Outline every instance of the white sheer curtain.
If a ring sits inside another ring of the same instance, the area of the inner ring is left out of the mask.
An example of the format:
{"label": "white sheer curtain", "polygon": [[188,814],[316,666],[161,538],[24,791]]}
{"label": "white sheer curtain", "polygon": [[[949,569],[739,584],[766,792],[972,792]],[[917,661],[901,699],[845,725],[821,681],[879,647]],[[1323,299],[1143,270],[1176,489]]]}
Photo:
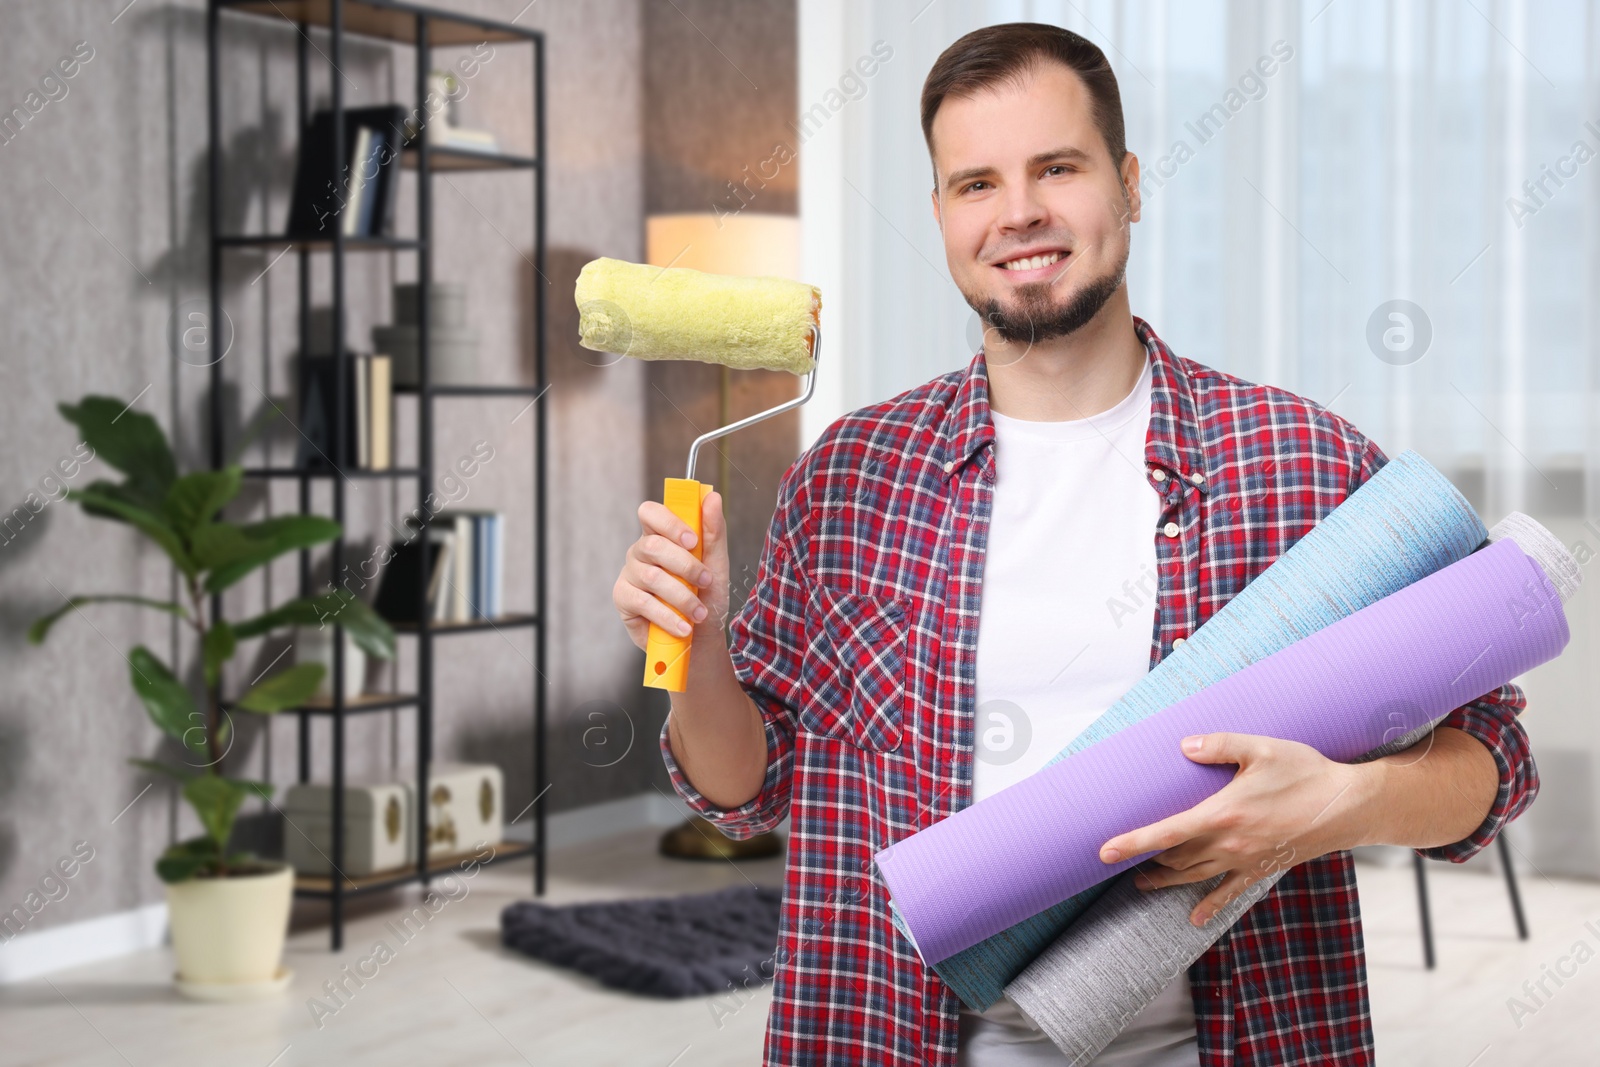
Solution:
{"label": "white sheer curtain", "polygon": [[[827,344],[816,397],[803,411],[807,443],[833,418],[963,365],[978,348],[976,319],[950,280],[928,199],[933,179],[917,116],[920,87],[938,53],[967,31],[996,22],[1040,20],[1078,31],[1105,50],[1119,76],[1130,147],[1144,166],[1145,206],[1128,266],[1132,305],[1179,354],[1254,380],[1280,385],[1330,405],[1393,454],[1413,447],[1451,475],[1491,523],[1511,509],[1531,512],[1587,558],[1600,555],[1600,316],[1600,0],[1095,0],[1011,2],[801,0],[801,209],[807,277],[823,287]],[[1600,877],[1600,726],[1594,695],[1600,568],[1584,567],[1590,586],[1570,607],[1574,643],[1564,659],[1529,676],[1528,727],[1542,775],[1542,795],[1510,836],[1523,862],[1543,873]],[[857,63],[893,50],[867,77]]]}

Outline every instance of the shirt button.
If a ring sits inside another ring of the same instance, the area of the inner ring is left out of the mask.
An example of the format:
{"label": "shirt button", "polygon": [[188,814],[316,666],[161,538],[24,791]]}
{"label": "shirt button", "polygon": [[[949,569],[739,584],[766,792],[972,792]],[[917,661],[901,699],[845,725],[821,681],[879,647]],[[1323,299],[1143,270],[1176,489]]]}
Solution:
{"label": "shirt button", "polygon": [[1206,477],[1200,472],[1195,472],[1190,475],[1190,479],[1193,484],[1199,485],[1204,483]]}
{"label": "shirt button", "polygon": [[1159,468],[1151,469],[1151,476],[1155,481],[1160,482],[1165,480],[1167,476],[1165,471]]}
{"label": "shirt button", "polygon": [[1182,646],[1186,643],[1186,639],[1181,637],[1173,640],[1172,645],[1174,650]]}
{"label": "shirt button", "polygon": [[1180,532],[1179,526],[1174,522],[1168,522],[1163,529],[1164,534],[1169,537],[1177,537]]}
{"label": "shirt button", "polygon": [[946,473],[948,473],[952,471],[954,467],[954,461],[948,461],[943,464],[943,468]]}

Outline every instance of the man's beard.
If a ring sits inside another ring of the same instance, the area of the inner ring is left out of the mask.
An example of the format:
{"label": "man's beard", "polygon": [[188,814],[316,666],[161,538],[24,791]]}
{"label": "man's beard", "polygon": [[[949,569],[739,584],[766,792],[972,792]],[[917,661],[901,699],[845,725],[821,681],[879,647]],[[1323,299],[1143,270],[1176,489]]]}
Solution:
{"label": "man's beard", "polygon": [[[1026,284],[1016,289],[1017,309],[1009,312],[992,296],[981,306],[969,297],[968,302],[982,319],[985,336],[992,328],[1003,342],[1031,343],[1072,334],[1091,321],[1122,284],[1129,251],[1125,247],[1119,262],[1102,276],[1088,281],[1060,308],[1053,303],[1054,282],[1042,281]],[[1058,274],[1056,282],[1065,280]]]}

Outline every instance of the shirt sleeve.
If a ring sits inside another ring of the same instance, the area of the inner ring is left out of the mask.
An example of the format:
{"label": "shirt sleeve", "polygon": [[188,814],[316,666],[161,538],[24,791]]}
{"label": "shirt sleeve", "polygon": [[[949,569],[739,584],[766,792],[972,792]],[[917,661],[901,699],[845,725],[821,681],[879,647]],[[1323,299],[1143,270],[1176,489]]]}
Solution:
{"label": "shirt sleeve", "polygon": [[[1498,768],[1499,784],[1494,802],[1480,825],[1469,836],[1450,844],[1413,850],[1424,857],[1462,863],[1492,843],[1503,827],[1529,807],[1538,793],[1539,780],[1528,737],[1517,716],[1526,706],[1525,694],[1519,687],[1509,684],[1453,711],[1435,726],[1456,728],[1479,740],[1491,754]],[[1362,441],[1361,459],[1351,487],[1352,493],[1388,461],[1373,442]]]}
{"label": "shirt sleeve", "polygon": [[801,666],[806,644],[804,629],[806,595],[803,581],[787,544],[788,508],[781,504],[789,495],[780,491],[780,504],[767,533],[754,586],[730,625],[729,650],[735,676],[760,713],[765,729],[768,765],[758,795],[736,808],[723,808],[704,798],[683,772],[671,752],[668,724],[664,724],[659,741],[662,757],[674,787],[695,813],[716,825],[728,838],[743,840],[775,828],[789,812]]}
{"label": "shirt sleeve", "polygon": [[1471,834],[1454,843],[1414,850],[1423,856],[1462,863],[1490,844],[1505,825],[1529,807],[1538,793],[1539,779],[1528,737],[1517,716],[1526,706],[1525,695],[1519,687],[1508,684],[1496,691],[1451,712],[1436,728],[1446,726],[1462,730],[1482,743],[1494,758],[1499,774],[1499,784],[1495,799],[1483,821]]}

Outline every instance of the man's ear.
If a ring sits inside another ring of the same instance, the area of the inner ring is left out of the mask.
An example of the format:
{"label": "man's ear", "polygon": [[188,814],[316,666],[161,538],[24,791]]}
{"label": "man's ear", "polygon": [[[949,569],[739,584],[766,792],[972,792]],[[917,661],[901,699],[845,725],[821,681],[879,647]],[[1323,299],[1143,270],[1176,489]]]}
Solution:
{"label": "man's ear", "polygon": [[1131,152],[1125,152],[1123,164],[1120,171],[1128,207],[1128,222],[1136,222],[1140,220],[1141,201],[1140,184],[1140,166],[1136,155]]}
{"label": "man's ear", "polygon": [[934,217],[936,224],[942,232],[942,222],[939,199],[937,189],[930,190],[930,195]]}

